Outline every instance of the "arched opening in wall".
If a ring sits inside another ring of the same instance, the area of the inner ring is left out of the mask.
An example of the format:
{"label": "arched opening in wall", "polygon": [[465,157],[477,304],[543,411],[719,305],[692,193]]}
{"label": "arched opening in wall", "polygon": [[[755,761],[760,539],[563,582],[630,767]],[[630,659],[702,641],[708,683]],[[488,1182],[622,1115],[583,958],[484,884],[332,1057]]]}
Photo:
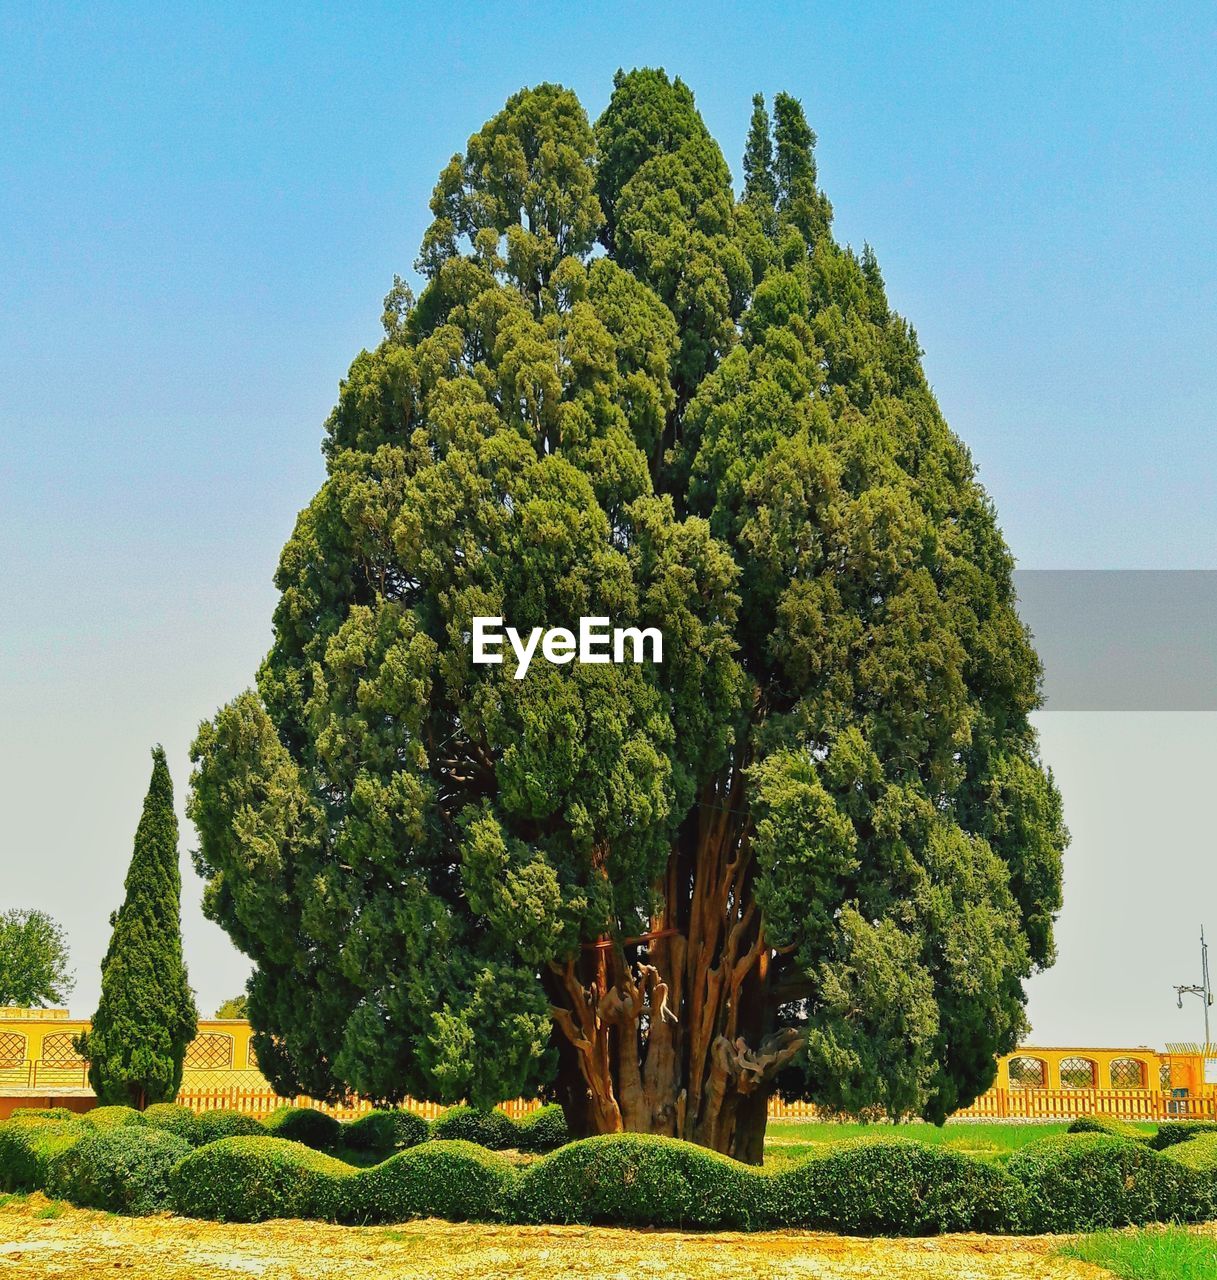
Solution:
{"label": "arched opening in wall", "polygon": [[184,1068],[188,1070],[201,1070],[230,1069],[233,1064],[233,1038],[225,1034],[212,1032],[199,1034],[190,1044],[185,1055]]}
{"label": "arched opening in wall", "polygon": [[75,1038],[72,1033],[61,1032],[48,1035],[44,1038],[42,1048],[42,1061],[45,1066],[56,1067],[74,1067],[83,1065],[84,1060],[73,1044]]}
{"label": "arched opening in wall", "polygon": [[14,1032],[0,1033],[0,1069],[10,1069],[22,1066],[26,1060],[26,1039],[24,1035]]}
{"label": "arched opening in wall", "polygon": [[1093,1089],[1097,1087],[1097,1069],[1094,1061],[1080,1057],[1063,1058],[1060,1064],[1061,1086],[1066,1089]]}
{"label": "arched opening in wall", "polygon": [[1168,1060],[1161,1063],[1159,1069],[1159,1086],[1162,1092],[1169,1093],[1172,1088],[1172,1074],[1170,1061]]}
{"label": "arched opening in wall", "polygon": [[1120,1058],[1112,1061],[1110,1067],[1111,1088],[1116,1089],[1143,1089],[1147,1087],[1146,1065],[1139,1060],[1131,1058]]}
{"label": "arched opening in wall", "polygon": [[1011,1089],[1041,1089],[1046,1087],[1047,1079],[1046,1063],[1040,1059],[1028,1056],[1019,1056],[1011,1059],[1009,1063],[1009,1075]]}

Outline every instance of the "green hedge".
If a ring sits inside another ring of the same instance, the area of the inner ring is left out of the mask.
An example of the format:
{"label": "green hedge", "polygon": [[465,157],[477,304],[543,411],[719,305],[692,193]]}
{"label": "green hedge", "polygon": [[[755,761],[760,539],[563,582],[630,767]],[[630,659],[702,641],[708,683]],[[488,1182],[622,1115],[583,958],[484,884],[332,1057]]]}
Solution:
{"label": "green hedge", "polygon": [[44,1189],[48,1181],[51,1162],[89,1134],[96,1132],[91,1125],[82,1120],[61,1120],[37,1117],[20,1117],[0,1123],[0,1191],[28,1191]]}
{"label": "green hedge", "polygon": [[1199,1133],[1185,1141],[1171,1144],[1163,1150],[1164,1158],[1174,1160],[1193,1170],[1203,1173],[1217,1172],[1217,1130]]}
{"label": "green hedge", "polygon": [[1213,1213],[1213,1202],[1205,1180],[1181,1164],[1154,1151],[1143,1143],[1096,1132],[1044,1138],[1021,1149],[1010,1159],[1006,1170],[1027,1188],[1025,1229],[1044,1232],[1087,1231],[1158,1222],[1203,1220]]}
{"label": "green hedge", "polygon": [[387,1157],[397,1151],[414,1147],[428,1140],[431,1128],[423,1117],[407,1110],[375,1110],[341,1126],[343,1143],[349,1150],[382,1154]]}
{"label": "green hedge", "polygon": [[311,1108],[300,1108],[283,1106],[273,1112],[264,1123],[264,1130],[274,1136],[302,1143],[315,1149],[328,1149],[339,1144],[343,1137],[343,1125],[327,1113]]}
{"label": "green hedge", "polygon": [[1165,1150],[1172,1146],[1187,1142],[1200,1135],[1217,1132],[1217,1121],[1168,1121],[1160,1124],[1150,1141],[1150,1145],[1156,1150]]}
{"label": "green hedge", "polygon": [[170,1179],[174,1206],[186,1216],[222,1221],[255,1222],[270,1218],[297,1217],[337,1218],[341,1207],[343,1184],[353,1171],[343,1162],[296,1142],[264,1135],[222,1138],[190,1153],[174,1168]]}
{"label": "green hedge", "polygon": [[147,1126],[172,1133],[193,1145],[200,1145],[199,1118],[190,1108],[174,1103],[158,1103],[150,1106],[143,1112]]}
{"label": "green hedge", "polygon": [[1090,1115],[1077,1118],[1069,1125],[1068,1134],[1097,1133],[1118,1137],[1149,1144],[1154,1135],[1146,1132],[1131,1124],[1109,1116],[1101,1115]]}
{"label": "green hedge", "polygon": [[228,1137],[259,1136],[266,1136],[267,1132],[265,1127],[257,1118],[230,1110],[218,1109],[199,1113],[196,1118],[196,1144],[202,1146]]}
{"label": "green hedge", "polygon": [[548,1104],[526,1115],[516,1123],[516,1143],[520,1151],[531,1153],[545,1153],[556,1149],[569,1141],[570,1137],[562,1108],[555,1104]]}
{"label": "green hedge", "polygon": [[488,1110],[459,1104],[447,1110],[431,1124],[431,1134],[435,1139],[467,1141],[494,1151],[515,1147],[518,1140],[517,1126],[511,1118],[498,1109]]}
{"label": "green hedge", "polygon": [[108,1105],[93,1108],[84,1114],[88,1122],[97,1130],[129,1126],[143,1126],[146,1122],[144,1113],[130,1107],[121,1105]]}
{"label": "green hedge", "polygon": [[621,1134],[596,1137],[569,1143],[523,1171],[516,1196],[515,1216],[525,1222],[589,1223],[651,1226],[726,1227],[745,1229],[763,1224],[769,1176],[692,1144],[654,1135]]}
{"label": "green hedge", "polygon": [[344,1221],[357,1223],[394,1222],[423,1217],[435,1217],[455,1221],[496,1222],[507,1215],[516,1174],[505,1158],[480,1146],[460,1140],[439,1139],[409,1149],[371,1168],[355,1172],[346,1185],[341,1215]]}
{"label": "green hedge", "polygon": [[915,1236],[970,1230],[991,1232],[1015,1229],[1024,1216],[1024,1188],[1000,1168],[956,1152],[910,1140],[865,1137],[840,1142],[771,1178],[770,1199],[773,1225],[811,1227],[851,1234],[891,1234]]}
{"label": "green hedge", "polygon": [[140,1216],[172,1208],[169,1179],[172,1169],[193,1150],[188,1142],[171,1132],[148,1125],[123,1125],[89,1132],[50,1161],[45,1186],[49,1194],[81,1206]]}

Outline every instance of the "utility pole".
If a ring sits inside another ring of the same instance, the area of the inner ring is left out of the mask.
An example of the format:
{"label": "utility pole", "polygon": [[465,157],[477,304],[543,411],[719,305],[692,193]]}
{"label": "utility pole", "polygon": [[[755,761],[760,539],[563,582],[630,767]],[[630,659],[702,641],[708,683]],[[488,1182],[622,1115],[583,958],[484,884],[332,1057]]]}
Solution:
{"label": "utility pole", "polygon": [[1207,944],[1202,926],[1200,935],[1202,967],[1202,985],[1175,985],[1178,1009],[1183,1009],[1183,994],[1196,995],[1202,999],[1204,1010],[1205,1038],[1204,1054],[1208,1055],[1210,1040],[1210,1017],[1209,1010],[1214,1001],[1210,978]]}

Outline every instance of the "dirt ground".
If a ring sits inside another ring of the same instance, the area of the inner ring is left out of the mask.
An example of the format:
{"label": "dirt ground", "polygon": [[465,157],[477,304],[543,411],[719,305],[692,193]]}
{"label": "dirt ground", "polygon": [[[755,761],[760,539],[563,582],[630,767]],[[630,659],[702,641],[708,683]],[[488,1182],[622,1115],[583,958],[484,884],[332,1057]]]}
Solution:
{"label": "dirt ground", "polygon": [[133,1220],[54,1204],[36,1195],[0,1207],[0,1280],[10,1275],[25,1280],[71,1280],[104,1276],[148,1280],[324,1280],[364,1280],[532,1277],[543,1280],[631,1280],[674,1277],[701,1280],[763,1280],[792,1277],[820,1280],[912,1280],[1096,1280],[1107,1273],[1053,1256],[1057,1241],[1047,1238],[1005,1238],[963,1235],[924,1240],[855,1239],[803,1232],[690,1234],[577,1227],[498,1227],[427,1221],[386,1228],[345,1228],[286,1220],[256,1225],[222,1225],[165,1216]]}

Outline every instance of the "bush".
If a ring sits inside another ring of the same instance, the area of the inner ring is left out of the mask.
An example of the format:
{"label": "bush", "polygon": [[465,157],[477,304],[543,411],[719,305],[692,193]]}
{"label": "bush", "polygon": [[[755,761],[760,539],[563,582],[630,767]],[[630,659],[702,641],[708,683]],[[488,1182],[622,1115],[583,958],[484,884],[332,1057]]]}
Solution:
{"label": "bush", "polygon": [[413,1147],[425,1142],[430,1137],[430,1127],[424,1118],[408,1110],[375,1110],[342,1126],[342,1143],[350,1150],[390,1155],[397,1151]]}
{"label": "bush", "polygon": [[551,1151],[569,1142],[569,1135],[562,1107],[550,1104],[528,1114],[516,1124],[518,1149],[525,1152],[542,1153]]}
{"label": "bush", "polygon": [[145,1122],[150,1127],[171,1133],[193,1145],[200,1145],[198,1119],[190,1108],[175,1103],[158,1103],[150,1106],[144,1112]]}
{"label": "bush", "polygon": [[1007,1171],[1027,1188],[1026,1216],[1022,1225],[1028,1230],[1054,1232],[1088,1231],[1154,1222],[1202,1220],[1212,1212],[1212,1200],[1201,1177],[1178,1162],[1158,1154],[1142,1143],[1095,1132],[1044,1138],[1017,1151],[1007,1165]]}
{"label": "bush", "polygon": [[263,1128],[273,1136],[298,1142],[315,1149],[328,1149],[338,1144],[342,1137],[342,1125],[327,1113],[311,1108],[279,1107],[266,1121]]}
{"label": "bush", "polygon": [[1217,1170],[1217,1131],[1207,1131],[1185,1141],[1172,1144],[1163,1151],[1164,1158],[1174,1160],[1188,1168],[1203,1173],[1211,1173]]}
{"label": "bush", "polygon": [[120,1125],[89,1133],[50,1162],[45,1188],[50,1194],[78,1205],[120,1213],[143,1215],[167,1209],[171,1204],[169,1177],[172,1168],[193,1150],[187,1141],[173,1133],[150,1126]]}
{"label": "bush", "polygon": [[431,1133],[434,1138],[444,1140],[460,1140],[479,1145],[490,1150],[500,1150],[515,1147],[518,1137],[516,1124],[505,1113],[497,1109],[489,1110],[459,1104],[447,1110],[431,1124]]}
{"label": "bush", "polygon": [[343,1162],[293,1141],[267,1136],[242,1136],[219,1139],[190,1153],[174,1168],[170,1180],[173,1206],[187,1216],[223,1221],[254,1222],[270,1218],[297,1217],[338,1218],[344,1201],[345,1184],[354,1171]]}
{"label": "bush", "polygon": [[145,1122],[144,1114],[133,1108],[121,1105],[107,1105],[93,1108],[85,1113],[85,1118],[96,1129],[100,1130],[128,1126],[143,1126]]}
{"label": "bush", "polygon": [[409,1149],[369,1169],[358,1171],[347,1185],[343,1219],[354,1223],[397,1222],[420,1217],[436,1217],[454,1221],[495,1221],[504,1218],[516,1174],[505,1158],[462,1140],[437,1140]]}
{"label": "bush", "polygon": [[25,1191],[41,1189],[46,1185],[49,1167],[52,1161],[94,1131],[88,1123],[78,1119],[68,1121],[37,1117],[20,1117],[0,1123],[0,1191]]}
{"label": "bush", "polygon": [[1106,1115],[1093,1114],[1075,1119],[1066,1131],[1070,1134],[1089,1133],[1098,1133],[1146,1143],[1154,1136],[1131,1124]]}
{"label": "bush", "polygon": [[525,1222],[598,1223],[638,1226],[755,1227],[763,1222],[764,1191],[772,1180],[766,1175],[716,1153],[671,1138],[633,1133],[599,1136],[570,1143],[522,1171],[515,1203],[515,1216]]}
{"label": "bush", "polygon": [[266,1136],[266,1130],[260,1121],[249,1115],[229,1110],[218,1109],[200,1113],[196,1118],[196,1143],[201,1146],[224,1138],[243,1136]]}
{"label": "bush", "polygon": [[1161,1123],[1150,1141],[1150,1145],[1156,1150],[1164,1150],[1172,1146],[1187,1142],[1199,1135],[1217,1132],[1217,1121],[1169,1121]]}
{"label": "bush", "polygon": [[907,1139],[861,1138],[840,1142],[794,1166],[772,1175],[770,1189],[771,1217],[774,1225],[822,1228],[849,1234],[925,1235],[966,1230],[989,1232],[1012,1229],[1022,1217],[1023,1190],[1002,1169],[962,1154]]}
{"label": "bush", "polygon": [[10,1115],[10,1119],[24,1120],[29,1119],[71,1120],[77,1116],[71,1109],[61,1106],[43,1108],[27,1107],[14,1108]]}

